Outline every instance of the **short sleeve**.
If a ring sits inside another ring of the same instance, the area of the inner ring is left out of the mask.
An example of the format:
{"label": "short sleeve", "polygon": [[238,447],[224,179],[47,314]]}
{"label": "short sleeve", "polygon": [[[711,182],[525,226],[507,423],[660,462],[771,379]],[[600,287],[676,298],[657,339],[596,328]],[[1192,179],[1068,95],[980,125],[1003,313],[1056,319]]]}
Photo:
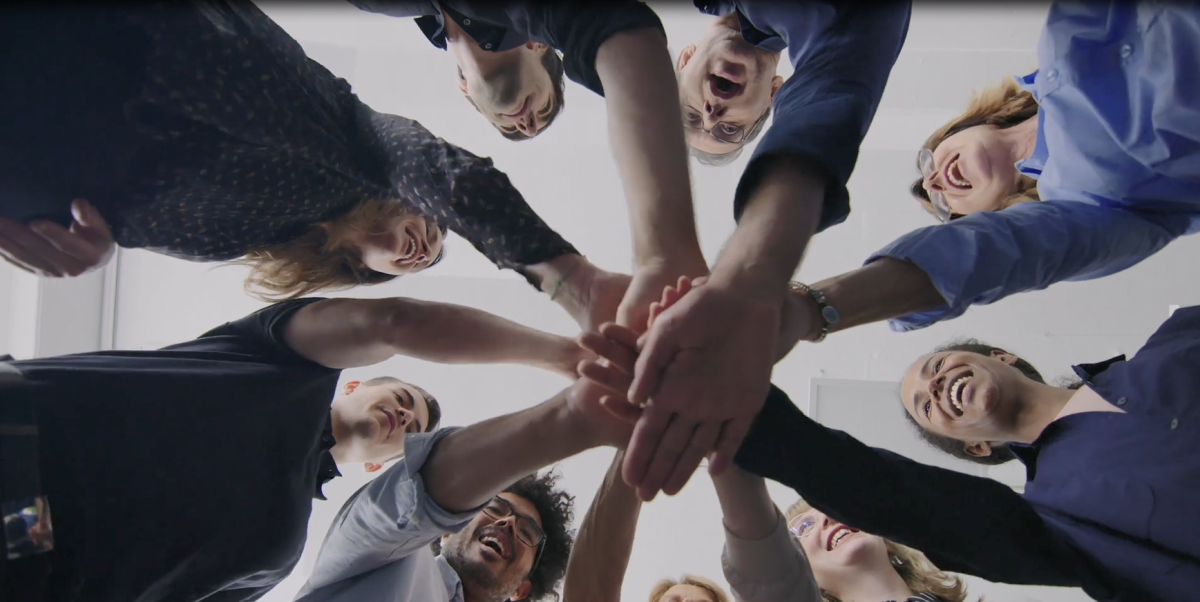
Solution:
{"label": "short sleeve", "polygon": [[611,37],[620,33],[650,28],[666,33],[659,17],[649,6],[638,0],[615,0],[611,2],[597,2],[593,0],[577,2],[548,2],[539,4],[530,14],[530,35],[536,38],[540,37],[563,54],[564,69],[567,77],[600,95],[604,95],[603,87],[595,66],[598,49]]}
{"label": "short sleeve", "polygon": [[822,598],[810,566],[801,548],[797,545],[789,532],[783,514],[776,508],[776,527],[772,533],[760,540],[748,540],[740,538],[726,528],[725,535],[726,542],[722,555],[723,571],[737,602],[821,602]]}
{"label": "short sleeve", "polygon": [[229,322],[210,330],[194,340],[168,347],[173,350],[194,349],[198,351],[225,351],[260,356],[265,362],[289,365],[309,365],[323,369],[330,370],[303,357],[291,349],[285,341],[284,330],[288,322],[298,310],[308,305],[325,300],[321,298],[305,298],[277,303],[255,312],[241,319]]}

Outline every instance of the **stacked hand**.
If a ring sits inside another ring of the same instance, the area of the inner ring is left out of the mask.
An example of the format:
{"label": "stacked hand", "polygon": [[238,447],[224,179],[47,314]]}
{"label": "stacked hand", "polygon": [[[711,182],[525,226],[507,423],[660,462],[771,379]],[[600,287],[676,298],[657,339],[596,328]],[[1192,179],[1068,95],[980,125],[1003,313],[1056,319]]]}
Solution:
{"label": "stacked hand", "polygon": [[633,329],[606,323],[598,334],[583,334],[580,344],[596,353],[605,361],[585,363],[580,373],[610,390],[603,405],[621,417],[638,420],[629,444],[623,472],[626,482],[637,488],[642,499],[650,500],[661,490],[671,495],[681,490],[704,457],[712,454],[711,471],[716,475],[727,469],[766,398],[779,335],[781,299],[761,300],[720,283],[702,280],[693,291],[693,280],[681,277],[675,286],[664,289],[660,300],[648,305],[648,332],[639,339]]}
{"label": "stacked hand", "polygon": [[77,276],[105,265],[115,252],[115,245],[110,228],[98,211],[85,200],[77,199],[71,205],[73,222],[68,229],[50,221],[38,222],[27,225],[0,218],[0,257],[22,270],[44,277],[66,277]]}

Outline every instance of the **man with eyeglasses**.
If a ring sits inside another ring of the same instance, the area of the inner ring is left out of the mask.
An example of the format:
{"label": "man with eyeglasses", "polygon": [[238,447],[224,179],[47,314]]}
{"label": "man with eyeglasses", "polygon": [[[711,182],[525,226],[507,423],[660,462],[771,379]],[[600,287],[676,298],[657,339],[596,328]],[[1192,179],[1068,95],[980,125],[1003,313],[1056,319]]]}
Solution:
{"label": "man with eyeglasses", "polygon": [[592,447],[625,445],[633,427],[605,410],[599,402],[606,390],[584,378],[541,405],[462,428],[445,428],[435,433],[409,435],[405,441],[405,455],[398,463],[353,495],[334,520],[308,581],[295,599],[299,602],[345,602],[361,600],[400,602],[493,602],[552,599],[558,582],[563,578],[573,541],[568,529],[573,515],[573,498],[557,488],[554,474],[532,474],[544,467]]}

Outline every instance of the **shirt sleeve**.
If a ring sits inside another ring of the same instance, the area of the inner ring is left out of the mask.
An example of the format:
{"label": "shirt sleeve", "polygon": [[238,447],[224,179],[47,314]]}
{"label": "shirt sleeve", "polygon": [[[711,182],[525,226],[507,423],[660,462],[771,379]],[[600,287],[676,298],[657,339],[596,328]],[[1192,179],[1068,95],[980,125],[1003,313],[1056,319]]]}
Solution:
{"label": "shirt sleeve", "polygon": [[851,210],[846,186],[857,160],[860,146],[874,117],[887,81],[907,34],[912,2],[876,2],[854,1],[832,7],[823,2],[795,2],[788,10],[797,11],[793,21],[803,24],[803,31],[788,39],[788,50],[795,71],[775,95],[773,122],[754,151],[735,193],[735,218],[739,218],[749,197],[753,194],[771,157],[786,156],[802,158],[823,171],[828,179],[818,231],[843,222]]}
{"label": "shirt sleeve", "polygon": [[371,124],[370,131],[386,154],[383,160],[385,174],[403,202],[410,204],[422,215],[435,220],[466,239],[497,266],[522,272],[525,267],[579,252],[539,217],[505,174],[494,167],[491,159],[479,157],[436,136],[416,121],[399,116],[375,112],[364,105],[361,109]]}
{"label": "shirt sleeve", "polygon": [[291,300],[273,304],[238,320],[226,323],[209,331],[192,341],[170,346],[165,349],[178,350],[194,349],[198,351],[210,350],[240,353],[255,356],[264,361],[284,365],[311,366],[325,370],[334,370],[315,363],[292,350],[286,342],[284,332],[286,325],[300,308],[326,299],[316,297]]}
{"label": "shirt sleeve", "polygon": [[806,417],[781,390],[773,386],[764,407],[736,457],[736,463],[745,470],[787,485],[814,507],[846,525],[908,545],[925,553],[939,568],[1004,583],[1079,587],[1083,561],[1077,551],[1067,545],[1015,491],[997,481],[918,463],[888,451],[867,446],[844,433],[823,426]]}
{"label": "shirt sleeve", "polygon": [[894,331],[910,331],[962,315],[971,305],[989,304],[1016,293],[1043,289],[1057,282],[1095,279],[1120,272],[1153,255],[1186,230],[1186,220],[1165,215],[1151,219],[1135,212],[1067,201],[1043,201],[1017,205],[998,212],[978,213],[946,224],[931,226],[909,233],[868,258],[866,264],[887,256],[913,263],[927,273],[946,303],[941,307],[891,320],[890,325]]}
{"label": "shirt sleeve", "polygon": [[811,569],[804,554],[788,531],[784,517],[776,507],[777,523],[775,530],[765,538],[758,540],[741,539],[726,529],[725,534],[726,541],[722,557],[723,573],[732,590],[736,602],[821,602],[822,598]]}
{"label": "shirt sleeve", "polygon": [[649,6],[638,0],[614,0],[609,2],[582,1],[537,3],[530,16],[530,35],[544,39],[553,47],[562,51],[565,72],[568,78],[603,96],[604,90],[595,66],[598,49],[611,37],[624,32],[650,28],[666,33],[658,16]]}
{"label": "shirt sleeve", "polygon": [[425,549],[442,535],[460,530],[471,521],[480,509],[462,513],[452,513],[442,508],[426,493],[420,471],[436,443],[459,428],[447,427],[432,433],[410,434],[406,437],[404,458],[357,492],[339,511],[322,545],[305,590],[310,591],[352,578]]}
{"label": "shirt sleeve", "polygon": [[405,18],[412,17],[419,17],[436,13],[437,7],[429,0],[404,1],[388,0],[347,0],[350,4],[363,11],[395,17]]}

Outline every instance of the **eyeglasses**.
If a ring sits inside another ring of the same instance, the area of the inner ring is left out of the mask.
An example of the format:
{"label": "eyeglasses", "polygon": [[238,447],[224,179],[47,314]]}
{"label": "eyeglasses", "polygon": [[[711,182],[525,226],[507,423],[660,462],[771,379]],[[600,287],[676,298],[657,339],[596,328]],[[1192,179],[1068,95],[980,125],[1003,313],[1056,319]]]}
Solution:
{"label": "eyeglasses", "polygon": [[[942,223],[947,223],[955,217],[942,192],[927,186],[926,190],[937,219]],[[918,167],[925,181],[932,181],[936,173],[936,167],[932,151],[928,149],[922,149],[918,155]]]}
{"label": "eyeglasses", "polygon": [[532,548],[537,548],[537,552],[530,572],[536,569],[543,551],[546,538],[544,532],[532,518],[516,512],[509,502],[496,495],[484,508],[483,512],[488,516],[497,520],[515,516],[515,524],[514,533],[520,542]]}
{"label": "eyeglasses", "polygon": [[793,519],[788,525],[788,529],[795,537],[799,538],[804,536],[810,532],[812,528],[816,525],[816,521],[807,515],[802,515]]}
{"label": "eyeglasses", "polygon": [[690,107],[685,107],[684,116],[684,125],[689,128],[704,132],[720,141],[732,144],[741,144],[747,136],[745,129],[741,126],[724,122],[719,122],[710,129],[703,128],[703,119],[700,112]]}

